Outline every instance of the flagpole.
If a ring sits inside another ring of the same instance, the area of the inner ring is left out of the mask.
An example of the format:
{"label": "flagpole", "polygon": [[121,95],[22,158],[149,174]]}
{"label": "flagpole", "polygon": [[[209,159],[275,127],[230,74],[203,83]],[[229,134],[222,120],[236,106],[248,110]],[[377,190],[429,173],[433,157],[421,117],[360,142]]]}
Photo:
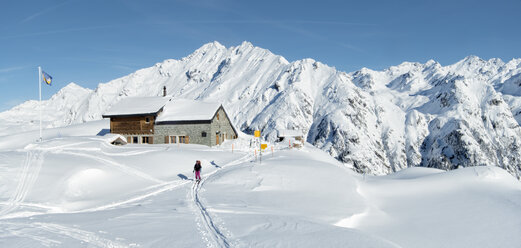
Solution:
{"label": "flagpole", "polygon": [[41,68],[42,67],[38,66],[38,72],[39,90],[39,115],[40,119],[39,124],[40,125],[39,129],[39,133],[40,137],[39,139],[40,143],[43,139],[42,136],[42,113],[41,96],[41,74],[42,76]]}

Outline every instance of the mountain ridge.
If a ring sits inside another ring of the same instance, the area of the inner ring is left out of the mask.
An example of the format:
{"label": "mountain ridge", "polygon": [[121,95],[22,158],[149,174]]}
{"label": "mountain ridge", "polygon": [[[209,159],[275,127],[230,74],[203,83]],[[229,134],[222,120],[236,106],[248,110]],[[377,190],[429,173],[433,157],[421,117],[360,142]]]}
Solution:
{"label": "mountain ridge", "polygon": [[[164,85],[173,97],[222,101],[236,127],[247,133],[259,128],[267,140],[274,140],[278,129],[298,129],[304,131],[307,141],[318,147],[357,171],[383,175],[408,167],[423,166],[446,169],[491,164],[504,168],[517,178],[521,178],[521,150],[521,96],[521,59],[513,59],[506,63],[498,59],[484,60],[471,54],[455,64],[444,66],[431,59],[425,63],[407,62],[378,71],[365,68],[348,73],[309,58],[290,62],[283,57],[245,41],[238,46],[228,48],[215,41],[204,45],[180,60],[168,59],[149,67],[99,85],[95,90],[84,89],[75,84],[66,86],[66,92],[61,91],[41,104],[52,113],[46,114],[45,127],[54,127],[100,119],[103,112],[120,99],[131,96],[161,96]],[[0,114],[2,121],[30,129],[36,125],[34,115],[29,114],[39,105],[27,102]],[[12,123],[8,119],[17,119],[17,123]]]}

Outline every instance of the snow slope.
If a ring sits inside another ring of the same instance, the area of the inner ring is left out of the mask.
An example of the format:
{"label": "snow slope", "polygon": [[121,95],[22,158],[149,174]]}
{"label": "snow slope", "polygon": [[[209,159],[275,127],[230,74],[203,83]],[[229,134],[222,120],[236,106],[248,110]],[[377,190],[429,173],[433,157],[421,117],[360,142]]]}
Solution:
{"label": "snow slope", "polygon": [[38,101],[31,100],[15,107],[10,110],[0,113],[0,118],[2,121],[2,128],[0,128],[0,136],[5,135],[34,130],[39,128],[40,114],[40,108],[42,112],[42,122],[44,128],[48,128],[65,126],[70,124],[81,123],[86,120],[78,116],[87,108],[85,102],[93,91],[82,87],[73,83],[71,83],[60,90],[48,100],[43,101],[40,106]]}
{"label": "snow slope", "polygon": [[[44,103],[43,109],[49,112],[44,121],[46,127],[55,127],[92,120],[97,120],[114,104],[127,96],[162,96],[164,85],[174,98],[181,98],[222,102],[235,125],[246,134],[258,128],[268,140],[274,140],[278,129],[299,129],[306,135],[306,140],[358,172],[382,175],[410,167],[420,166],[444,169],[484,165],[494,165],[505,169],[517,178],[521,178],[521,127],[521,102],[520,93],[521,58],[505,62],[498,59],[483,60],[472,55],[452,65],[444,66],[432,60],[422,63],[405,62],[382,71],[374,71],[366,68],[350,73],[342,72],[312,59],[306,59],[290,62],[280,56],[246,42],[238,46],[227,48],[214,41],[205,45],[181,60],[167,60],[124,77],[101,84],[93,91],[71,84]],[[0,114],[1,135],[37,128],[36,102],[28,102]]]}
{"label": "snow slope", "polygon": [[[65,135],[68,128],[55,128],[42,143],[33,143],[33,133],[17,134],[17,140],[24,140],[15,146],[0,148],[0,247],[263,247],[517,247],[521,240],[521,183],[501,168],[490,166],[464,168],[447,172],[430,168],[411,168],[383,177],[360,175],[352,171],[326,153],[308,144],[302,150],[288,150],[284,144],[272,144],[275,152],[264,152],[261,162],[249,147],[249,135],[234,141],[233,153],[230,140],[218,147],[211,148],[198,145],[138,145],[112,146],[101,136],[92,135],[100,132],[109,124],[96,122],[76,125],[91,135],[79,136]],[[191,169],[196,158],[203,163],[203,182],[194,185]],[[3,145],[10,136],[2,136],[0,141]]]}

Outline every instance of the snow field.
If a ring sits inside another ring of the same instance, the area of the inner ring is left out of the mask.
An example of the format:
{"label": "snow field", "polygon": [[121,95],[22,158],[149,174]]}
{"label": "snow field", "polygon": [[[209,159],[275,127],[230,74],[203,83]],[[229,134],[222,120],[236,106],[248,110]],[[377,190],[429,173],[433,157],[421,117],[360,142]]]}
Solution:
{"label": "snow field", "polygon": [[[286,144],[273,144],[274,154],[269,148],[263,155],[261,162],[253,156],[253,149],[249,147],[249,137],[241,134],[239,139],[213,148],[197,145],[136,145],[112,146],[102,137],[94,135],[104,128],[100,123],[88,123],[79,126],[44,131],[47,137],[42,143],[33,143],[34,132],[0,137],[0,144],[7,148],[0,150],[0,230],[0,247],[273,247],[517,247],[521,240],[521,183],[505,171],[496,167],[477,167],[453,170],[449,172],[428,168],[411,168],[383,177],[356,174],[326,153],[307,144],[301,149],[288,149]],[[192,170],[196,159],[203,163],[202,182],[194,184]],[[65,135],[72,128],[91,135],[75,136]],[[9,140],[17,140],[11,147],[7,146]]]}

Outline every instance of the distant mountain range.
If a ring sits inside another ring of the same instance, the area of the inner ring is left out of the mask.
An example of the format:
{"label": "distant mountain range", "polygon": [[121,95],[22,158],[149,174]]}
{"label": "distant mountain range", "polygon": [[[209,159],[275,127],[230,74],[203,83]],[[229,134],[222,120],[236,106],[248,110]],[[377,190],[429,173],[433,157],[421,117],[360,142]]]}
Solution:
{"label": "distant mountain range", "polygon": [[[55,127],[101,119],[101,115],[113,104],[123,98],[131,96],[157,96],[163,94],[163,86],[167,87],[168,94],[174,97],[218,101],[222,102],[236,127],[247,134],[258,128],[266,139],[275,140],[277,129],[297,129],[305,132],[307,141],[360,172],[383,175],[408,167],[421,166],[449,169],[471,166],[494,165],[505,169],[519,179],[521,174],[521,58],[505,62],[498,59],[483,60],[472,55],[452,65],[443,66],[432,60],[422,63],[405,62],[382,71],[374,71],[366,68],[350,73],[340,71],[312,59],[306,59],[290,62],[280,56],[246,42],[238,46],[227,48],[214,41],[203,46],[188,56],[179,60],[168,60],[100,85],[93,91],[72,83],[63,88],[50,99],[42,102],[45,127]],[[38,128],[38,101],[29,101],[0,114],[2,130],[0,135]]]}

